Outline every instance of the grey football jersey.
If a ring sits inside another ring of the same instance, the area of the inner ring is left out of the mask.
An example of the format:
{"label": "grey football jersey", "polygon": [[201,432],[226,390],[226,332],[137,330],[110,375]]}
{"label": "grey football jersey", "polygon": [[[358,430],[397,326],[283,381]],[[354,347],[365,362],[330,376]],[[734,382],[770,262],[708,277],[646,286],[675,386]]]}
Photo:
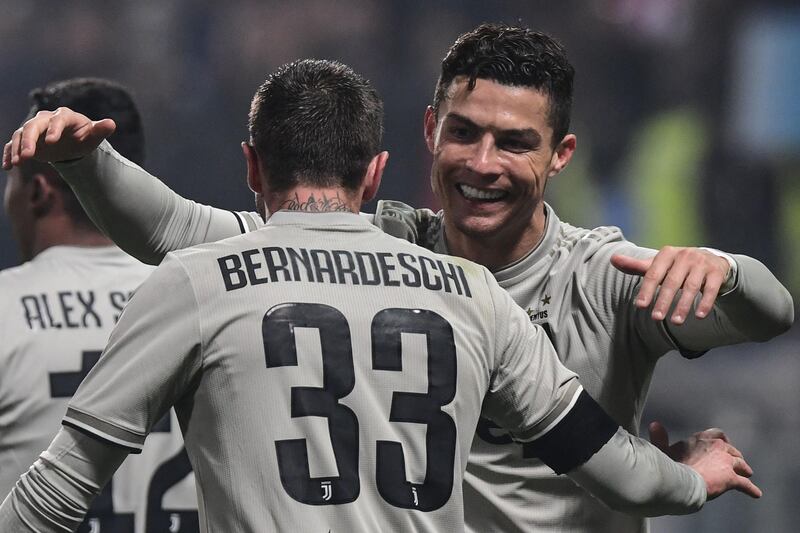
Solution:
{"label": "grey football jersey", "polygon": [[[732,294],[719,297],[710,316],[701,321],[691,316],[682,327],[650,319],[650,310],[641,310],[633,305],[640,278],[617,271],[609,261],[615,253],[648,258],[657,252],[631,244],[617,227],[579,228],[559,220],[552,208],[546,205],[547,219],[546,232],[539,246],[517,262],[492,273],[499,283],[550,337],[563,364],[577,373],[586,390],[620,425],[635,435],[638,431],[649,385],[658,358],[671,350],[680,350],[685,357],[695,357],[714,346],[768,338],[771,325],[792,302],[787,292],[762,264],[746,256],[734,256],[739,266],[739,281]],[[530,446],[513,443],[507,432],[483,418],[478,427],[464,481],[464,491],[467,528],[477,533],[490,531],[521,532],[535,531],[632,533],[647,530],[646,520],[610,510],[567,477],[557,475],[534,455]],[[441,253],[447,253],[441,214],[422,209],[415,210],[399,202],[380,202],[374,222],[388,232]]]}
{"label": "grey football jersey", "polygon": [[[47,447],[58,429],[69,400],[88,371],[96,363],[114,325],[132,292],[152,270],[114,247],[53,246],[43,251],[31,261],[0,273],[0,457],[0,492],[5,497],[18,479]],[[112,481],[97,499],[80,531],[96,533],[143,533],[147,530],[197,532],[196,499],[190,465],[183,448],[181,435],[174,415],[160,420],[151,442],[142,455],[125,462]]]}
{"label": "grey football jersey", "polygon": [[561,366],[543,330],[533,325],[486,269],[462,259],[441,256],[387,235],[363,218],[352,214],[310,214],[279,212],[260,231],[171,254],[141,287],[124,312],[104,354],[71,402],[64,422],[136,451],[150,429],[170,405],[175,404],[199,486],[202,522],[206,531],[459,531],[463,529],[462,477],[482,405],[484,413],[514,432],[519,440],[536,442],[572,412],[582,390],[574,374]]}
{"label": "grey football jersey", "polygon": [[[659,356],[679,344],[685,356],[698,355],[713,346],[772,338],[790,321],[794,310],[790,295],[762,264],[746,256],[734,256],[738,265],[738,282],[733,292],[718,298],[712,315],[701,321],[690,316],[682,327],[651,321],[648,313],[634,311],[630,299],[637,289],[637,278],[617,272],[607,261],[615,250],[642,257],[655,252],[629,244],[617,228],[580,229],[561,222],[548,206],[548,227],[544,241],[527,258],[496,273],[499,282],[529,314],[532,321],[546,326],[567,366],[578,372],[592,395],[627,429],[636,433],[651,374]],[[158,262],[165,252],[242,233],[264,224],[257,213],[233,213],[183,199],[140,168],[123,159],[105,142],[96,152],[80,161],[57,165],[95,219],[122,247],[143,259]],[[482,423],[466,479],[467,521],[477,531],[640,531],[645,522],[608,510],[566,478],[557,476],[534,459],[524,459],[521,447],[511,444],[507,433]],[[380,201],[373,222],[389,234],[446,253],[440,215],[424,209],[416,210],[400,202]]]}

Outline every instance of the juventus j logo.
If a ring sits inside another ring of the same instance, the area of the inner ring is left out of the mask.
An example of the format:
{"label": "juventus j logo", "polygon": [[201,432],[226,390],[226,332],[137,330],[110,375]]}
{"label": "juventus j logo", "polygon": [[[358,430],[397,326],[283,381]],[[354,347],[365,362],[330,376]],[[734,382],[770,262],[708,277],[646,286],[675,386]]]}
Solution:
{"label": "juventus j logo", "polygon": [[416,487],[412,487],[411,490],[412,490],[413,500],[414,505],[417,506],[419,505],[418,496]]}
{"label": "juventus j logo", "polygon": [[332,495],[332,490],[331,481],[325,481],[321,482],[321,487],[323,491],[323,497],[322,497],[324,501],[328,501],[331,499]]}
{"label": "juventus j logo", "polygon": [[181,525],[180,515],[176,513],[170,513],[170,520],[169,533],[176,533],[180,531],[180,523]]}

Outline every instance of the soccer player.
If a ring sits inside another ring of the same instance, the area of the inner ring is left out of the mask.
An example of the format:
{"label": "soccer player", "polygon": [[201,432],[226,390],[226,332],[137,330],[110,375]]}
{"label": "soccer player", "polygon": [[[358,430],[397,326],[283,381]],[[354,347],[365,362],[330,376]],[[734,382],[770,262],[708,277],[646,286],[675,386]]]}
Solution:
{"label": "soccer player", "polygon": [[[431,178],[444,207],[443,213],[415,210],[396,202],[380,202],[373,222],[388,232],[438,251],[461,255],[490,267],[502,287],[548,332],[565,364],[581,376],[586,386],[619,424],[636,434],[650,380],[659,357],[677,348],[685,357],[698,356],[714,346],[769,339],[788,329],[794,319],[790,294],[761,263],[749,257],[696,248],[665,247],[658,252],[633,245],[614,227],[585,230],[561,221],[543,199],[546,182],[568,164],[577,142],[569,131],[573,70],[561,46],[549,36],[523,28],[483,25],[457,39],[444,60],[433,106],[426,111],[425,135],[434,157]],[[558,476],[529,449],[514,443],[507,433],[484,421],[479,426],[465,480],[467,523],[474,531],[640,531],[645,521],[610,510],[563,476]],[[232,213],[184,200],[137,167],[129,164],[106,144],[80,161],[57,165],[98,224],[124,248],[145,261],[158,262],[166,251],[246,232],[264,223],[257,213]],[[3,164],[8,166],[23,146],[21,129],[5,147]]]}
{"label": "soccer player", "polygon": [[[618,427],[582,389],[575,374],[561,365],[546,335],[482,267],[462,259],[440,255],[387,235],[356,213],[375,194],[389,154],[380,151],[383,105],[371,85],[343,64],[305,59],[277,69],[256,92],[250,112],[250,143],[244,145],[249,186],[258,194],[262,210],[274,213],[262,230],[170,254],[130,300],[102,357],[70,402],[61,432],[0,508],[0,529],[16,531],[23,522],[50,531],[54,523],[73,528],[90,499],[129,451],[138,452],[153,424],[175,404],[198,480],[203,528],[209,531],[458,531],[463,529],[462,477],[481,408],[557,472],[565,473],[614,507],[650,514],[696,511],[705,499],[733,488],[760,497],[760,490],[747,479],[751,471],[736,449],[718,438],[692,448],[686,467]],[[71,160],[90,152],[114,126],[110,120],[97,122],[63,109],[34,135],[29,122],[25,139],[37,143],[36,156],[47,161]]]}
{"label": "soccer player", "polygon": [[[121,251],[92,224],[71,191],[51,166],[33,160],[8,172],[4,201],[24,265],[0,272],[0,401],[0,499],[6,496],[23,473],[53,439],[68,403],[84,376],[97,361],[112,328],[132,292],[152,270]],[[167,415],[155,429],[143,455],[127,462],[97,498],[80,531],[129,533],[151,531],[197,532],[196,495],[176,418]],[[144,138],[139,112],[126,89],[108,80],[83,78],[57,82],[31,92],[31,116],[66,105],[92,117],[112,117],[118,126],[111,140],[124,156],[141,163],[144,156]],[[168,502],[163,498],[172,489]]]}
{"label": "soccer player", "polygon": [[[658,252],[629,243],[617,227],[582,229],[561,220],[543,198],[547,181],[568,165],[577,141],[569,131],[573,70],[562,47],[550,36],[527,29],[486,24],[460,36],[444,59],[433,105],[425,113],[425,137],[434,156],[431,178],[445,211],[436,214],[392,202],[379,202],[373,222],[386,231],[434,250],[462,256],[488,266],[502,287],[548,333],[565,365],[580,375],[586,389],[628,432],[637,433],[649,383],[659,358],[674,349],[691,359],[716,346],[751,341],[766,341],[791,327],[794,308],[789,293],[761,263],[751,258],[701,248],[665,247]],[[608,509],[569,479],[555,474],[530,448],[513,442],[508,433],[485,421],[479,425],[465,478],[466,519],[473,531],[583,531],[633,532],[645,529],[645,520]],[[232,213],[184,200],[142,170],[125,162],[105,143],[92,154],[76,162],[57,165],[97,221],[118,244],[144,261],[158,262],[167,251],[246,232],[264,223],[257,213]],[[21,147],[21,129],[5,149],[4,164],[8,166]]]}

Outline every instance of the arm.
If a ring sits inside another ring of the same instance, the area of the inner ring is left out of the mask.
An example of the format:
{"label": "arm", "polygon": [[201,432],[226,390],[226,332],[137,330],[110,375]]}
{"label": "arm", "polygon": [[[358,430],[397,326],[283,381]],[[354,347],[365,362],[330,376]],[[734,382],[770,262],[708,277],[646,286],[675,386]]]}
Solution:
{"label": "arm", "polygon": [[195,292],[180,260],[170,254],[141,285],[126,305],[102,355],[83,381],[68,406],[62,423],[138,453],[151,429],[185,393],[202,368],[201,329]]}
{"label": "arm", "polygon": [[5,147],[3,164],[6,169],[32,158],[52,163],[72,188],[93,222],[123,250],[146,263],[158,264],[167,252],[244,233],[264,224],[256,213],[236,213],[199,204],[181,197],[153,176],[116,153],[104,139],[114,132],[114,123],[108,119],[95,122],[66,108],[53,112],[41,112],[24,124]]}
{"label": "arm", "polygon": [[[704,249],[665,247],[652,257],[635,258],[635,251],[613,255],[610,260],[614,266],[625,273],[641,276],[636,297],[633,303],[638,309],[646,309],[652,306],[651,318],[658,322],[663,321],[663,326],[682,351],[701,352],[717,346],[750,341],[765,341],[786,331],[793,324],[794,314],[792,298],[786,289],[761,262],[743,255],[730,256],[736,267],[734,272],[725,258]],[[671,307],[673,311],[670,320],[665,320]]]}
{"label": "arm", "polygon": [[[706,493],[710,500],[725,491],[724,484],[732,482],[735,489],[746,493],[753,497],[761,497],[761,491],[748,479],[753,472],[738,450],[730,444],[722,431],[714,428],[697,433],[688,439],[669,446],[666,430],[658,422],[650,425],[651,442],[676,462],[650,462],[646,460],[653,455],[645,450],[646,442],[627,434],[621,429],[587,462],[567,474],[594,495],[603,494],[601,498],[609,507],[618,511],[648,516],[662,514],[663,509],[649,505],[647,501],[658,501],[669,496],[670,492],[681,493],[681,485],[671,486],[659,479],[677,479],[660,471],[662,467],[674,468],[683,463],[691,466],[687,471],[700,478],[702,483],[695,492],[685,493],[686,501],[676,506],[670,514],[684,514],[686,506],[692,506],[694,501],[701,505]],[[617,468],[621,461],[628,466],[643,458],[646,462],[644,467],[652,471],[652,475],[647,477],[629,477],[629,472]],[[730,477],[729,468],[739,477]],[[608,491],[608,486],[613,486],[613,491]],[[603,479],[599,485],[596,479]]]}
{"label": "arm", "polygon": [[566,473],[570,478],[614,510],[642,516],[657,516],[667,514],[687,514],[699,510],[707,499],[705,482],[701,475],[691,468],[655,453],[644,440],[632,436],[620,427],[615,434],[589,460]]}
{"label": "arm", "polygon": [[74,531],[80,524],[92,501],[127,456],[127,451],[123,448],[104,443],[70,428],[62,428],[49,447],[21,478],[0,507],[0,531],[17,533],[30,531],[43,532]]}
{"label": "arm", "polygon": [[87,156],[72,162],[53,164],[71,187],[94,223],[121,248],[141,261],[151,264],[158,264],[167,252],[244,233],[264,224],[255,213],[238,213],[203,205],[181,197],[159,180],[117,153],[105,140],[98,148]]}
{"label": "arm", "polygon": [[715,434],[704,432],[680,444],[683,448],[674,454],[674,459],[656,446],[632,435],[618,426],[584,390],[579,395],[573,406],[558,423],[531,438],[525,433],[515,434],[515,438],[524,441],[531,451],[558,474],[565,474],[615,511],[644,516],[686,514],[698,511],[707,499],[712,499],[732,489],[743,492],[755,498],[761,497],[761,491],[748,479],[752,474],[752,470],[742,457],[741,453],[727,442],[722,433]]}
{"label": "arm", "polygon": [[543,330],[530,324],[524,311],[516,307],[509,297],[506,302],[499,301],[496,305],[507,307],[506,333],[498,322],[498,336],[511,340],[501,351],[503,359],[484,406],[484,412],[502,426],[512,429],[512,435],[558,474],[565,473],[612,508],[642,515],[683,514],[697,511],[705,501],[731,489],[741,490],[757,498],[761,492],[746,478],[751,472],[735,449],[719,437],[712,445],[697,448],[695,454],[681,458],[686,464],[675,462],[655,446],[631,435],[619,427],[581,387],[576,376],[562,365]]}

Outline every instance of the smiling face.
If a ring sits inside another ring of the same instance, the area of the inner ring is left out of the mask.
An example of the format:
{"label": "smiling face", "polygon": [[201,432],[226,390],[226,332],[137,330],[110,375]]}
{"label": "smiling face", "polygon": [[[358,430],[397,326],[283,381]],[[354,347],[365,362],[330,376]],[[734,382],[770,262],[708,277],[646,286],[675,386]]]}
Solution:
{"label": "smiling face", "polygon": [[532,88],[503,85],[487,79],[477,79],[474,89],[469,90],[466,77],[457,77],[448,88],[447,96],[440,106],[438,120],[430,107],[426,113],[425,122],[426,141],[434,157],[431,173],[432,186],[445,211],[445,230],[450,251],[481,263],[491,268],[510,263],[526,254],[537,245],[544,231],[545,219],[542,201],[547,179],[562,170],[569,161],[575,146],[575,136],[570,134],[553,147],[553,130],[548,121],[549,99],[545,94]]}

